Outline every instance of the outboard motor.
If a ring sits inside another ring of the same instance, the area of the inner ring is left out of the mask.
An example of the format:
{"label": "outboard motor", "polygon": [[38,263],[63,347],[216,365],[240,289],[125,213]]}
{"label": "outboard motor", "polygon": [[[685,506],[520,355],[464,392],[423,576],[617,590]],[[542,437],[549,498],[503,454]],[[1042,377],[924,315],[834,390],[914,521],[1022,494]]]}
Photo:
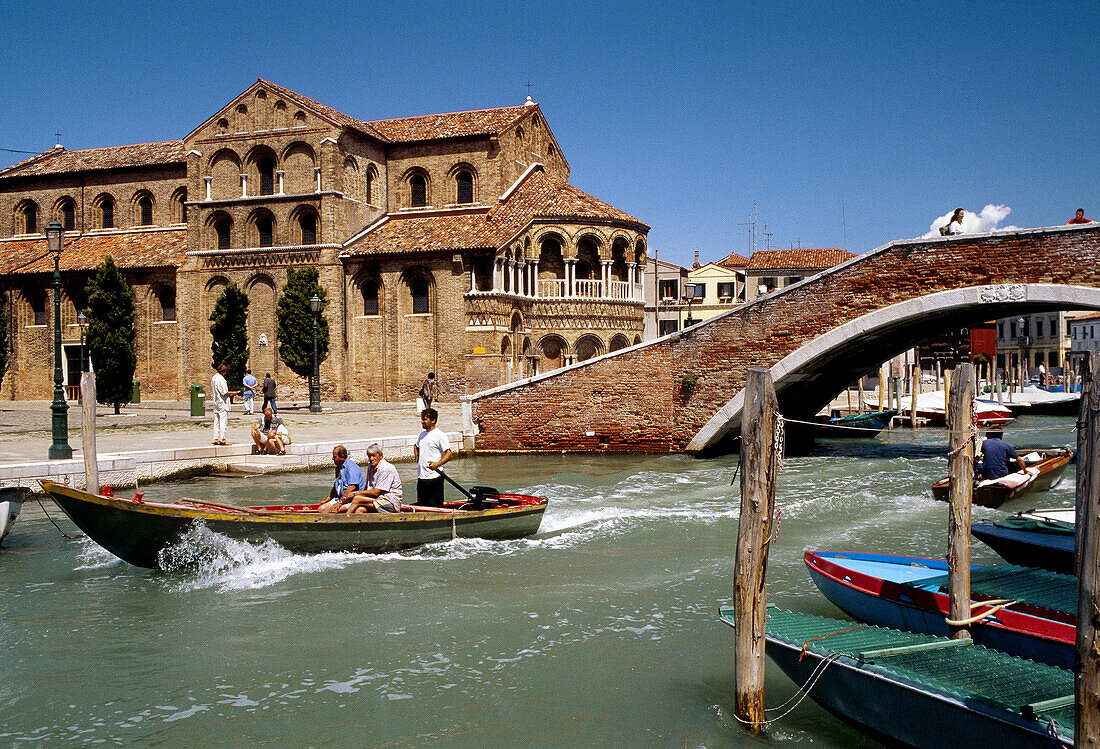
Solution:
{"label": "outboard motor", "polygon": [[500,492],[495,488],[483,486],[472,486],[469,491],[470,497],[467,504],[470,509],[479,511],[492,508],[501,505],[499,498]]}

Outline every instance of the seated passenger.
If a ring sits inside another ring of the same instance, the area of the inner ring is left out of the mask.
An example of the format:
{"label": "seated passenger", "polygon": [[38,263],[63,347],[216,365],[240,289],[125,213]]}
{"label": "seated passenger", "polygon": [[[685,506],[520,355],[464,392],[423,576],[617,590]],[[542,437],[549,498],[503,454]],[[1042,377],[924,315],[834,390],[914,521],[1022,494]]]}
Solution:
{"label": "seated passenger", "polygon": [[285,455],[285,447],[291,443],[290,436],[282,418],[274,413],[269,405],[263,410],[263,415],[258,424],[252,426],[252,437],[259,453],[263,454],[272,452],[279,455]]}
{"label": "seated passenger", "polygon": [[344,512],[348,510],[352,497],[364,484],[362,471],[354,461],[349,459],[349,455],[345,446],[339,445],[333,449],[332,458],[335,469],[335,476],[328,498],[318,506],[318,512],[325,514]]}
{"label": "seated passenger", "polygon": [[389,462],[384,459],[381,447],[376,443],[368,446],[367,455],[369,464],[365,476],[365,488],[355,492],[347,510],[348,514],[373,512],[386,513],[400,513],[402,509],[402,487],[401,480],[396,468]]}
{"label": "seated passenger", "polygon": [[1024,471],[1026,467],[1016,452],[1007,442],[1003,441],[1003,430],[999,428],[989,428],[986,433],[986,437],[982,444],[980,449],[982,460],[981,478],[986,480],[999,479],[1010,474],[1018,470],[1009,463],[1010,459],[1014,461],[1020,471]]}

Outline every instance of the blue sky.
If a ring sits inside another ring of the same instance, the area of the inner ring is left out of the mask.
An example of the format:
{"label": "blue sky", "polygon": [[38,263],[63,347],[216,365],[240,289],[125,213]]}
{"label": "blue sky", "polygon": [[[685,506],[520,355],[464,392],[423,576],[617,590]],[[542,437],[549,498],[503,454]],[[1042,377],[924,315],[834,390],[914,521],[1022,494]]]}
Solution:
{"label": "blue sky", "polygon": [[[364,120],[523,103],[528,81],[572,167],[571,183],[651,224],[650,245],[662,258],[688,264],[697,249],[704,261],[749,250],[748,216],[757,205],[757,249],[764,249],[764,223],[773,248],[839,246],[861,253],[897,238],[919,236],[957,205],[976,212],[991,204],[1012,209],[999,225],[1040,226],[1064,223],[1078,206],[1100,220],[1100,146],[1100,57],[1095,40],[1100,3],[874,3],[462,2],[334,2],[36,3],[9,0],[0,10],[1,40],[0,148],[38,151],[52,146],[58,129],[70,149],[181,138],[261,76]],[[0,151],[0,166],[25,157]]]}

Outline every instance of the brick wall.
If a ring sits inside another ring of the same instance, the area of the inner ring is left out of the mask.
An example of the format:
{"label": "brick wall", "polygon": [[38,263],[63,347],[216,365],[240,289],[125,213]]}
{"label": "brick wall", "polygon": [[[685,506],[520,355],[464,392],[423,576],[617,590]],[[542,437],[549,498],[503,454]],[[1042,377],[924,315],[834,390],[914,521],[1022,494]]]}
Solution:
{"label": "brick wall", "polygon": [[[525,385],[486,394],[473,400],[472,416],[480,429],[476,447],[491,450],[578,450],[681,451],[717,410],[742,390],[748,366],[769,366],[831,329],[880,308],[945,290],[994,284],[1064,284],[1100,288],[1100,226],[1060,228],[934,240],[896,242],[809,281],[747,305],[682,333],[623,353],[566,370]],[[695,379],[693,393],[684,393],[685,375]]]}

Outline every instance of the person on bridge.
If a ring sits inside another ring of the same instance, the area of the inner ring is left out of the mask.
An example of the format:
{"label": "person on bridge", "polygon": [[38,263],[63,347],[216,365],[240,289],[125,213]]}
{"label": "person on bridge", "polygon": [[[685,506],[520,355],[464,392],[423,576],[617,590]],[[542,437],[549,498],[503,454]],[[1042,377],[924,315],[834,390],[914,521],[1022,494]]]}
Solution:
{"label": "person on bridge", "polygon": [[960,207],[955,210],[949,222],[945,227],[941,228],[941,235],[955,235],[963,233],[962,222],[965,213],[964,209]]}
{"label": "person on bridge", "polygon": [[981,477],[986,480],[1002,478],[1016,471],[1009,466],[1009,459],[1013,459],[1018,466],[1020,471],[1026,470],[1026,465],[1011,445],[1002,440],[1004,430],[992,428],[986,432],[986,437],[982,443],[980,450],[982,460]]}
{"label": "person on bridge", "polygon": [[1076,214],[1074,218],[1067,222],[1067,225],[1092,223],[1092,220],[1085,217],[1083,208],[1077,209]]}

